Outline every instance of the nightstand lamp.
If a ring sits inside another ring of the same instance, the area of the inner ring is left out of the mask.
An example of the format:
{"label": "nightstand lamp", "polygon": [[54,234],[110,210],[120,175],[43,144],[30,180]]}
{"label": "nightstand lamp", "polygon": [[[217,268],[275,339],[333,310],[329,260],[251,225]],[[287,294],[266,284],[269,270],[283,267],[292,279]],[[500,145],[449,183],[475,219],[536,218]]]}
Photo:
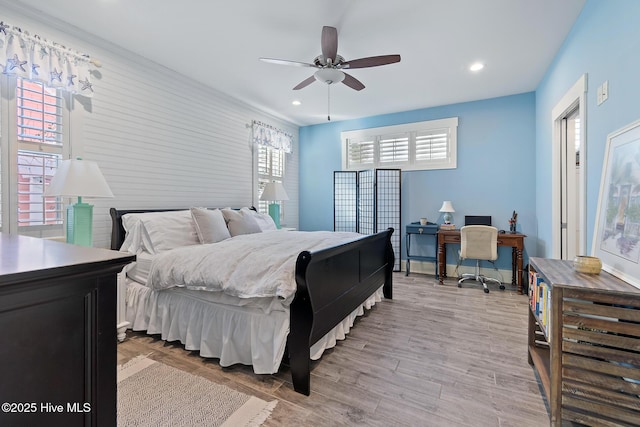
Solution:
{"label": "nightstand lamp", "polygon": [[446,224],[450,224],[451,222],[452,217],[451,213],[455,212],[455,210],[452,205],[451,201],[444,201],[441,208],[440,208],[439,212],[444,212],[444,217],[443,215],[444,223]]}
{"label": "nightstand lamp", "polygon": [[282,228],[280,227],[280,206],[278,201],[282,201],[289,200],[283,185],[279,182],[271,182],[266,184],[260,198],[261,201],[269,201],[274,202],[269,205],[269,214],[274,221],[278,229]]}
{"label": "nightstand lamp", "polygon": [[96,162],[79,159],[62,160],[59,164],[56,173],[46,188],[45,196],[78,197],[77,203],[67,206],[66,242],[83,246],[92,246],[93,205],[83,203],[82,197],[95,198],[110,198],[114,197]]}

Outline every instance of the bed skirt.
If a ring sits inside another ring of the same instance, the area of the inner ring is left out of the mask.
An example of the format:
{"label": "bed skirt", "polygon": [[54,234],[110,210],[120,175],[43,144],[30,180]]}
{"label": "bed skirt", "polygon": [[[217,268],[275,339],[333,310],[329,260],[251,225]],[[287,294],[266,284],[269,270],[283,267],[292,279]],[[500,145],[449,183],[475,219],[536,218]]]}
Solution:
{"label": "bed skirt", "polygon": [[[221,366],[225,367],[237,364],[251,365],[256,374],[272,374],[277,372],[283,357],[287,340],[290,319],[288,306],[279,310],[273,309],[273,303],[267,312],[259,305],[236,306],[211,301],[212,293],[200,291],[190,291],[176,288],[162,291],[156,291],[126,278],[126,319],[133,331],[145,331],[149,334],[159,334],[164,341],[180,341],[189,351],[199,351],[200,356],[208,358],[218,358]],[[383,298],[381,287],[338,325],[311,347],[310,355],[312,360],[318,360],[325,350],[334,347],[339,340],[344,340],[355,320]]]}

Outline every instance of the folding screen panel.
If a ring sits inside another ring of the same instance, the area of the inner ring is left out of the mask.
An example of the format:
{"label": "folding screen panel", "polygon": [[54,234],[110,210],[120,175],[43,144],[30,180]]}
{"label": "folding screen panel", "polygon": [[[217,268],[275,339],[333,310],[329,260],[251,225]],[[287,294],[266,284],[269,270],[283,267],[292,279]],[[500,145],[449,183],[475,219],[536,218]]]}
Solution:
{"label": "folding screen panel", "polygon": [[358,171],[358,187],[359,191],[358,204],[358,232],[364,234],[374,234],[377,230],[376,226],[375,203],[375,174],[374,170]]}
{"label": "folding screen panel", "polygon": [[375,214],[376,232],[383,231],[390,227],[394,229],[391,239],[396,257],[394,271],[400,271],[400,237],[402,232],[400,215],[401,199],[400,191],[401,187],[401,169],[375,169]]}
{"label": "folding screen panel", "polygon": [[351,231],[363,234],[371,234],[393,227],[392,244],[396,257],[394,271],[400,271],[400,245],[401,223],[400,216],[401,198],[401,169],[376,169],[355,172],[351,171],[334,171],[334,231]]}
{"label": "folding screen panel", "polygon": [[349,232],[357,232],[357,200],[358,194],[357,175],[357,171],[334,171],[334,231]]}

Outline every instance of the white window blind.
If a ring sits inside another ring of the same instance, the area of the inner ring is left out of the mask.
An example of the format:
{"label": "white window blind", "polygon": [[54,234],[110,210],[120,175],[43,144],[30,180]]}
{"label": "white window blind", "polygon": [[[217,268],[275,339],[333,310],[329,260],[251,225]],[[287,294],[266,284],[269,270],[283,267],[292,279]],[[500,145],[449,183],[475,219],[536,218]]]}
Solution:
{"label": "white window blind", "polygon": [[[262,195],[265,185],[270,182],[278,182],[283,183],[285,175],[285,151],[266,145],[256,145],[258,152],[258,196]],[[274,202],[260,201],[259,199],[257,208],[260,213],[268,213],[268,204]],[[283,208],[281,205],[281,217],[283,214]]]}
{"label": "white window blind", "polygon": [[426,132],[417,132],[415,142],[415,158],[416,162],[420,162],[434,160],[445,160],[448,156],[448,130],[444,129]]}
{"label": "white window blind", "polygon": [[17,154],[18,215],[17,219],[19,227],[41,225],[62,224],[62,205],[58,197],[44,197],[44,191],[56,171],[58,163],[62,158],[63,150],[62,100],[55,89],[48,88],[41,83],[18,78],[16,85],[16,131],[18,147]]}
{"label": "white window blind", "polygon": [[409,134],[402,135],[398,135],[384,136],[380,137],[378,147],[379,145],[379,162],[387,164],[392,163],[405,162],[409,162]]}
{"label": "white window blind", "polygon": [[44,190],[55,174],[59,162],[62,158],[63,142],[62,115],[62,99],[58,94],[56,89],[51,89],[40,83],[17,78],[16,89],[16,133],[18,141],[18,227],[39,225],[62,224],[62,205],[57,197],[44,197]]}
{"label": "white window blind", "polygon": [[448,169],[457,167],[457,130],[458,118],[442,119],[399,125],[342,132],[342,156],[343,170],[360,170],[368,168],[387,168],[392,167],[404,170]]}
{"label": "white window blind", "polygon": [[62,212],[62,201],[56,197],[44,197],[44,190],[55,174],[59,162],[67,151],[66,143],[68,131],[64,129],[67,117],[63,107],[63,101],[57,90],[49,88],[41,83],[19,78],[4,77],[0,83],[1,91],[8,93],[15,93],[15,96],[5,97],[3,103],[3,114],[12,130],[3,132],[0,136],[0,142],[5,148],[1,152],[7,156],[0,171],[1,193],[0,197],[2,230],[6,232],[43,236],[58,235],[62,230],[63,219]]}
{"label": "white window blind", "polygon": [[19,150],[17,162],[18,166],[18,226],[62,224],[62,207],[57,197],[44,197],[45,185],[49,183],[55,173],[61,154],[54,154],[42,153]]}
{"label": "white window blind", "polygon": [[375,143],[373,139],[352,139],[348,141],[349,146],[348,153],[349,158],[348,160],[349,164],[355,166],[357,165],[365,168],[374,164],[374,145]]}

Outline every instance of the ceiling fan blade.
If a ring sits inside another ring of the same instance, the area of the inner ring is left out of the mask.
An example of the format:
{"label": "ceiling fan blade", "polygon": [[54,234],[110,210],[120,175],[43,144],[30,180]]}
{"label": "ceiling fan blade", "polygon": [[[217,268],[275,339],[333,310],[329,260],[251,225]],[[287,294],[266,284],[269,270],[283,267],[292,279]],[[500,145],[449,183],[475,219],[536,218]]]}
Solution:
{"label": "ceiling fan blade", "polygon": [[347,68],[351,69],[372,67],[390,64],[400,62],[401,58],[400,55],[395,54],[393,55],[386,55],[370,57],[362,58],[349,61],[343,63],[341,68]]}
{"label": "ceiling fan blade", "polygon": [[337,51],[338,41],[337,34],[337,30],[335,27],[323,26],[321,38],[321,43],[322,53],[326,61],[330,58],[332,63],[336,62]]}
{"label": "ceiling fan blade", "polygon": [[286,65],[302,67],[306,67],[319,68],[314,64],[306,63],[302,62],[286,60],[277,59],[269,58],[262,58],[262,57],[258,59],[264,62],[272,63],[280,65]]}
{"label": "ceiling fan blade", "polygon": [[307,86],[315,81],[315,76],[311,75],[313,76],[311,76],[303,81],[293,88],[293,90],[298,90],[303,88]]}
{"label": "ceiling fan blade", "polygon": [[364,84],[352,76],[346,73],[344,73],[344,78],[341,83],[343,83],[349,87],[357,91],[359,91],[365,88]]}

